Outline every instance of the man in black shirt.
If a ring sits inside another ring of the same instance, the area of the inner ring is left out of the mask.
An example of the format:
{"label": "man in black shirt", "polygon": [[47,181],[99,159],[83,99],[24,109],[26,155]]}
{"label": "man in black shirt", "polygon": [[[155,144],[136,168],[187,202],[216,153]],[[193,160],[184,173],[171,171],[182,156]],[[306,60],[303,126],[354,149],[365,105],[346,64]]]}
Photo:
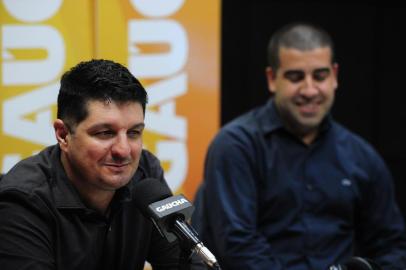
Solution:
{"label": "man in black shirt", "polygon": [[0,264],[2,269],[142,269],[146,260],[150,262],[154,269],[180,269],[190,264],[181,259],[182,253],[177,242],[169,243],[162,237],[149,220],[143,217],[133,202],[133,191],[135,183],[145,178],[156,178],[166,184],[161,166],[157,158],[142,148],[142,136],[144,128],[144,117],[147,95],[143,87],[124,66],[108,60],[93,60],[79,64],[63,75],[58,98],[58,114],[54,126],[57,144],[49,147],[38,154],[20,162],[3,177],[0,183]]}

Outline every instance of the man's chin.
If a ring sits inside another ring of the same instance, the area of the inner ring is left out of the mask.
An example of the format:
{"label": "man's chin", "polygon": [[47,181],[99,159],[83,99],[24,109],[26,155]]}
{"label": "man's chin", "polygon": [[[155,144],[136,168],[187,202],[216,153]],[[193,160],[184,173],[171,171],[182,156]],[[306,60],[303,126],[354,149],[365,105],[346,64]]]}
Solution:
{"label": "man's chin", "polygon": [[103,182],[108,186],[113,189],[116,189],[121,188],[121,187],[126,185],[131,180],[131,176],[127,175],[128,174],[122,175],[116,175],[118,174],[114,175],[105,176]]}
{"label": "man's chin", "polygon": [[303,127],[315,128],[319,126],[322,121],[323,117],[321,114],[300,114],[297,119],[300,125],[305,126]]}
{"label": "man's chin", "polygon": [[315,119],[311,119],[307,118],[305,119],[301,119],[301,121],[298,121],[296,127],[296,129],[303,135],[307,135],[305,134],[311,133],[318,129],[321,122],[322,121],[317,118]]}

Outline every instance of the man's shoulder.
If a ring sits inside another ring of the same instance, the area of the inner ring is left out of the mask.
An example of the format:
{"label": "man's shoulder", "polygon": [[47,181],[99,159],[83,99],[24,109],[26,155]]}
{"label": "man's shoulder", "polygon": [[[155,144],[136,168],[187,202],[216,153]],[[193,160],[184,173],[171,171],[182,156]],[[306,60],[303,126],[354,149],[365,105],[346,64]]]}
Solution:
{"label": "man's shoulder", "polygon": [[238,116],[227,123],[219,130],[218,134],[223,134],[239,132],[248,133],[253,133],[257,132],[259,128],[264,117],[263,116],[264,112],[266,109],[266,105],[263,105],[252,109]]}
{"label": "man's shoulder", "polygon": [[138,168],[138,172],[139,171],[143,173],[144,177],[160,177],[163,172],[160,162],[160,161],[153,153],[146,149],[143,149],[141,155]]}
{"label": "man's shoulder", "polygon": [[333,122],[333,127],[334,133],[337,139],[337,145],[341,146],[351,152],[351,153],[356,154],[364,158],[375,158],[373,159],[379,158],[380,160],[380,156],[376,150],[373,145],[360,135],[337,122]]}
{"label": "man's shoulder", "polygon": [[150,150],[146,149],[142,149],[140,160],[140,164],[143,163],[159,163],[159,159],[157,158],[155,154],[153,154]]}
{"label": "man's shoulder", "polygon": [[251,143],[262,139],[267,132],[274,130],[272,126],[280,125],[273,121],[273,117],[270,117],[269,112],[269,105],[265,104],[254,108],[246,112],[227,123],[218,131],[213,140],[213,144],[218,144],[222,145],[229,144],[233,144],[234,142],[245,143],[251,144]]}
{"label": "man's shoulder", "polygon": [[371,144],[364,138],[360,135],[341,124],[335,121],[333,121],[333,129],[338,139],[347,141],[360,146],[363,147],[371,147]]}
{"label": "man's shoulder", "polygon": [[5,174],[0,182],[0,192],[8,190],[13,190],[27,193],[31,193],[39,188],[41,188],[48,183],[53,173],[53,167],[51,159],[51,154],[55,149],[52,147],[48,147],[39,153],[35,155],[26,158],[20,161],[14,166]]}

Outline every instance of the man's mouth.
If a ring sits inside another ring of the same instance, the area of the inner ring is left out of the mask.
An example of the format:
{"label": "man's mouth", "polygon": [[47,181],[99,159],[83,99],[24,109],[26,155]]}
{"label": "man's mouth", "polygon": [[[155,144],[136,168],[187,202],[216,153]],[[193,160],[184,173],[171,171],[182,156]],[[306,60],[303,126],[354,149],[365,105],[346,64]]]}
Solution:
{"label": "man's mouth", "polygon": [[105,165],[107,165],[107,166],[122,167],[129,165],[129,163],[119,163],[121,164],[114,163],[110,163]]}

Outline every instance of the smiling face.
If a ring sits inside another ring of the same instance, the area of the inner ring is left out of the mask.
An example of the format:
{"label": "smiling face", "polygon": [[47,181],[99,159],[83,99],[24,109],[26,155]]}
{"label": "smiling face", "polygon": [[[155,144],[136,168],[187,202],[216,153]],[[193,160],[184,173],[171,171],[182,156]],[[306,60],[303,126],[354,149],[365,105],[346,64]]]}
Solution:
{"label": "smiling face", "polygon": [[142,149],[142,134],[144,127],[144,114],[141,104],[134,102],[121,103],[96,101],[89,101],[87,104],[88,116],[70,131],[64,122],[59,119],[54,124],[58,141],[62,151],[62,162],[69,178],[80,191],[86,193],[97,193],[97,191],[113,191],[127,184],[136,171],[138,167]]}
{"label": "smiling face", "polygon": [[280,65],[276,72],[269,67],[266,72],[270,91],[274,96],[275,103],[280,114],[288,129],[303,139],[306,143],[314,138],[317,134],[319,125],[330,110],[334,101],[334,94],[337,87],[337,76],[338,66],[331,63],[331,49],[326,47],[313,49],[308,51],[301,51],[296,49],[286,48],[282,47],[279,52]]}

